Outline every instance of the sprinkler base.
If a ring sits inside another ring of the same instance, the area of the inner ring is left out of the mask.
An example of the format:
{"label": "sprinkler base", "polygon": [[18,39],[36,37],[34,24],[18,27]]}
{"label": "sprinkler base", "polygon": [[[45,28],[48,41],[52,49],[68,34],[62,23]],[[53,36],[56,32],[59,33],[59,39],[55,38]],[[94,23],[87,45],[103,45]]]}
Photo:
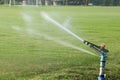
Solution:
{"label": "sprinkler base", "polygon": [[106,80],[104,76],[100,76],[99,75],[98,80]]}

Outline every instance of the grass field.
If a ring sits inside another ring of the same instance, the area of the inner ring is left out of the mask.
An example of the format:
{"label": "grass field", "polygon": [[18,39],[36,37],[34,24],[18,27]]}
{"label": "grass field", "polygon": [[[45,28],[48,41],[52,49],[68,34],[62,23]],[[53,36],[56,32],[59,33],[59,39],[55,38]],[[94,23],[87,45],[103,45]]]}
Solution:
{"label": "grass field", "polygon": [[[52,37],[56,40],[61,40],[66,42],[77,46],[91,51],[98,55],[98,54],[91,49],[87,46],[83,44],[78,40],[61,29],[58,28],[54,25],[42,18],[41,14],[39,13],[43,11],[47,13],[53,18],[62,24],[64,24],[68,22],[67,27],[69,29],[76,34],[84,39],[85,39],[99,45],[104,42],[106,46],[110,51],[108,54],[106,66],[106,74],[107,80],[120,80],[120,53],[119,55],[120,49],[120,45],[119,47],[120,39],[120,7],[85,7],[65,6],[51,7],[53,6],[45,7],[22,6],[13,6],[9,7],[5,6],[0,6],[0,80],[97,80],[97,79],[99,72],[99,64],[100,58],[95,56],[90,55],[85,53],[55,42],[55,41],[49,39],[44,36],[45,35]],[[40,35],[35,35],[28,32],[30,30],[35,30]]]}

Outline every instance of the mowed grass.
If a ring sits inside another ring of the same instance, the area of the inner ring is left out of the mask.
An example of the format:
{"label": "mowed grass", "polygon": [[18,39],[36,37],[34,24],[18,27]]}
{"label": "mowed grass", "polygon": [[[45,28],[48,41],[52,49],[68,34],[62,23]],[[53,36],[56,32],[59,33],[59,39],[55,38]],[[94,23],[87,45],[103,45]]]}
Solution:
{"label": "mowed grass", "polygon": [[[94,51],[83,44],[78,40],[73,37],[60,29],[51,23],[43,19],[40,13],[44,11],[45,12],[47,13],[53,18],[59,22],[64,25],[67,20],[70,20],[69,25],[71,25],[66,27],[79,36],[98,45],[102,43],[106,43],[106,48],[108,48],[110,52],[108,54],[106,66],[106,76],[107,80],[119,80],[120,78],[120,58],[119,60],[120,54],[119,55],[120,49],[120,45],[119,47],[120,39],[120,7],[91,7],[61,6],[54,7],[50,6],[48,7],[18,6],[7,7],[5,6],[0,6],[0,80],[97,80],[97,79],[99,72],[99,64],[100,58],[95,56],[90,55],[85,53],[60,44],[52,40],[50,40],[41,34],[44,34],[52,37],[56,39],[64,41],[91,51],[95,53]],[[42,35],[39,35],[30,34],[26,31],[30,29],[37,31],[37,32]],[[20,28],[20,30],[16,30],[12,28],[15,27]]]}

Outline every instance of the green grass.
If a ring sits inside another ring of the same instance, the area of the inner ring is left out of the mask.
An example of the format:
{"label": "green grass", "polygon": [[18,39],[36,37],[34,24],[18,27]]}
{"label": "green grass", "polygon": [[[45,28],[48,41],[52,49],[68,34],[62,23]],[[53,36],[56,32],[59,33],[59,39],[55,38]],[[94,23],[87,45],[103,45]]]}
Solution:
{"label": "green grass", "polygon": [[[58,39],[65,41],[74,45],[82,47],[91,51],[95,52],[89,48],[73,37],[42,18],[40,14],[41,11],[45,11],[47,13],[56,20],[62,24],[66,21],[65,20],[71,18],[70,23],[71,27],[69,27],[70,30],[79,36],[87,40],[99,45],[103,42],[106,43],[107,47],[110,51],[108,55],[106,66],[106,68],[107,80],[119,80],[120,78],[120,58],[119,60],[120,54],[119,55],[120,49],[120,45],[119,47],[120,39],[120,21],[120,7],[74,7],[66,6],[50,7],[52,6],[46,7],[36,7],[28,6],[30,7],[24,6],[25,7],[16,6],[8,7],[4,6],[0,6],[0,80],[97,80],[98,75],[99,71],[99,58],[85,53],[65,46],[54,42],[54,41],[46,39],[44,36],[33,35],[29,35],[29,34],[25,32],[26,29],[33,29]],[[26,14],[32,17],[32,22],[27,22],[23,19],[23,15],[21,14]],[[14,26],[19,26],[23,31],[17,31],[12,28]]]}

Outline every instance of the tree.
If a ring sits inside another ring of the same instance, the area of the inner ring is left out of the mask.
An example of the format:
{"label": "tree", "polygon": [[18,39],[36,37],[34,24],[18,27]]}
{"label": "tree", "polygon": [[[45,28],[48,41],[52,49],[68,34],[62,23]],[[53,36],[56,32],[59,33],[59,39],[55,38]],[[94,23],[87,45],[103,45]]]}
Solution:
{"label": "tree", "polygon": [[110,4],[110,0],[106,0],[105,2],[105,6],[109,6]]}
{"label": "tree", "polygon": [[119,6],[120,4],[120,0],[114,0],[113,3],[114,6]]}

